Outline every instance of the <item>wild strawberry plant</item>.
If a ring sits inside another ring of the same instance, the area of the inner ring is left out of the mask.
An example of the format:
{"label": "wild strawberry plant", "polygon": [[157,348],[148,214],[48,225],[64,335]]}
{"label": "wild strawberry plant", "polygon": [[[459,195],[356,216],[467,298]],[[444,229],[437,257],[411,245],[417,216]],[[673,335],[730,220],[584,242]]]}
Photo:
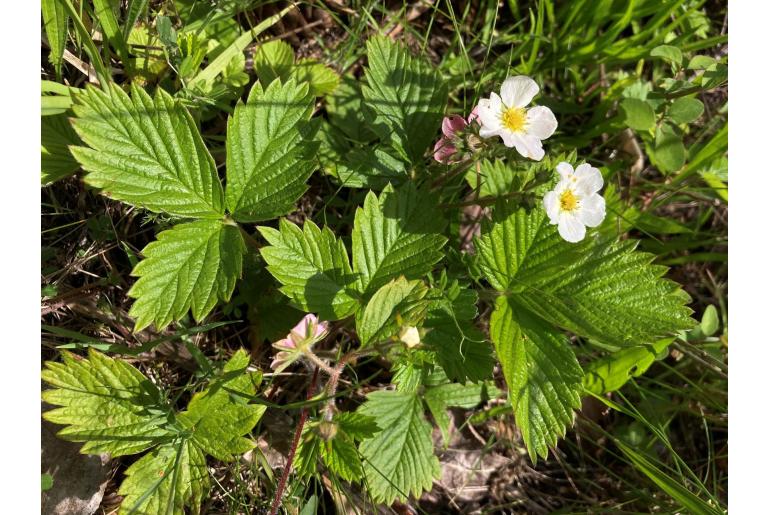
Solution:
{"label": "wild strawberry plant", "polygon": [[[622,385],[634,365],[649,366],[648,345],[664,349],[670,336],[693,327],[686,293],[631,240],[621,238],[601,169],[566,147],[549,148],[559,121],[550,108],[537,104],[541,85],[521,73],[483,85],[486,90],[472,112],[445,116],[450,106],[446,81],[430,64],[389,38],[376,36],[366,42],[366,65],[360,80],[336,74],[321,64],[296,59],[289,45],[277,41],[257,47],[254,65],[258,80],[227,117],[224,158],[215,159],[197,124],[209,107],[133,81],[130,89],[111,82],[62,93],[71,103],[72,123],[60,111],[47,118],[43,151],[52,157],[42,180],[51,181],[82,168],[84,182],[105,196],[172,221],[142,252],[129,292],[135,332],[153,326],[159,331],[191,315],[199,323],[238,294],[255,297],[277,285],[284,299],[255,299],[265,318],[276,317],[285,337],[273,339],[272,374],[308,371],[310,411],[303,411],[288,464],[298,481],[326,470],[343,481],[361,484],[374,501],[388,505],[428,491],[441,473],[432,435],[434,425],[448,442],[450,407],[471,408],[496,398],[514,417],[532,461],[546,457],[571,426],[584,394],[606,392]],[[141,456],[125,472],[119,492],[124,498],[120,513],[198,513],[211,485],[206,459],[233,460],[254,447],[253,431],[268,403],[261,385],[262,371],[240,350],[217,372],[212,370],[182,411],[175,399],[128,363],[93,350],[84,358],[64,353],[61,362],[46,363],[44,400],[53,407],[43,417],[64,427],[59,436],[83,444],[82,452]],[[656,103],[631,89],[621,104],[628,126],[649,131],[643,138],[662,162],[681,167],[665,140],[701,113],[690,98]],[[350,217],[292,216],[312,174],[321,172],[334,182],[336,189],[363,192]],[[199,88],[242,87],[237,56],[228,72],[195,78],[197,39],[176,34],[165,49]],[[373,362],[391,379],[360,395],[339,388],[360,362]],[[608,354],[598,362],[580,363],[574,341],[599,344]],[[478,222],[461,218],[468,207],[482,214]],[[681,67],[682,59],[659,50],[658,55]],[[340,396],[353,396],[346,410],[339,407]],[[322,98],[326,116],[319,115],[317,98]],[[666,86],[686,91],[686,83]],[[497,369],[505,382],[494,382]]]}

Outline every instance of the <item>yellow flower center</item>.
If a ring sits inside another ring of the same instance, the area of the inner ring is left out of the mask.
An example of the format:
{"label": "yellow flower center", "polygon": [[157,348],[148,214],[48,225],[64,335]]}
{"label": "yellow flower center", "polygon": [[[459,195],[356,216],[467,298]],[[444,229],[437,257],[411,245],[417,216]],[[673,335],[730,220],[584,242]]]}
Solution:
{"label": "yellow flower center", "polygon": [[576,209],[578,203],[578,199],[575,195],[571,189],[567,189],[561,194],[560,199],[560,206],[561,210],[566,212],[570,212]]}
{"label": "yellow flower center", "polygon": [[504,126],[512,132],[523,132],[526,122],[526,112],[524,108],[509,107],[502,112],[501,119]]}

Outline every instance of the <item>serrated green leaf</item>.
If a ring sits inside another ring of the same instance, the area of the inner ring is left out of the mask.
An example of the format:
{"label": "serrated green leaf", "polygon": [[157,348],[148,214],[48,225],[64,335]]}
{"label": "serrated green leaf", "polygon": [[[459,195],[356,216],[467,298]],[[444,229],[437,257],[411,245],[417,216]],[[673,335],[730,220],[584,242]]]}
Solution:
{"label": "serrated green leaf", "polygon": [[273,40],[259,45],[255,50],[253,59],[254,67],[257,77],[263,87],[266,87],[276,79],[283,81],[288,79],[294,63],[294,52],[291,46],[286,42],[279,40]]}
{"label": "serrated green leaf", "polygon": [[651,129],[655,124],[655,113],[652,107],[648,102],[634,98],[626,98],[620,103],[625,115],[625,122],[628,127],[636,130],[645,131]]}
{"label": "serrated green leaf", "polygon": [[574,418],[574,410],[580,406],[581,381],[583,374],[575,355],[566,337],[526,311],[518,307],[507,297],[502,296],[497,299],[490,321],[490,335],[501,363],[516,421],[533,462],[540,456],[547,459],[548,447],[555,447],[559,437],[563,437]]}
{"label": "serrated green leaf", "polygon": [[399,328],[403,325],[416,326],[420,324],[429,304],[424,299],[428,290],[420,280],[407,281],[404,277],[399,277],[381,287],[371,298],[356,321],[356,330],[362,347],[375,343],[385,341],[398,333]]}
{"label": "serrated green leaf", "polygon": [[185,108],[159,87],[153,99],[140,87],[132,85],[130,97],[115,84],[109,84],[107,92],[90,86],[79,95],[73,109],[77,117],[74,121],[74,128],[87,147],[71,147],[72,153],[87,173],[85,181],[109,197],[151,210],[184,217],[221,218],[224,212],[223,192],[213,159],[204,144],[195,122]]}
{"label": "serrated green leaf", "polygon": [[365,71],[367,84],[363,89],[365,104],[375,115],[370,125],[383,141],[390,142],[404,157],[413,163],[421,162],[426,150],[436,137],[447,103],[447,87],[437,70],[422,59],[413,57],[404,46],[384,36],[376,36],[367,41],[368,66]]}
{"label": "serrated green leaf", "polygon": [[249,361],[248,354],[241,348],[225,365],[222,376],[210,384],[207,389],[194,395],[189,403],[186,411],[178,415],[177,419],[181,425],[192,433],[192,441],[203,451],[222,461],[231,461],[254,447],[254,441],[241,436],[251,431],[266,409],[265,405],[247,404],[245,397],[255,395],[262,378],[261,372],[246,372]]}
{"label": "serrated green leaf", "polygon": [[390,505],[396,499],[406,500],[410,496],[419,497],[423,491],[432,489],[433,480],[440,475],[439,461],[433,453],[433,444],[431,438],[431,426],[424,417],[422,403],[417,394],[388,391],[377,391],[367,395],[367,400],[357,412],[373,417],[382,430],[372,437],[361,442],[359,449],[364,459],[364,476],[371,495],[375,501]]}
{"label": "serrated green leaf", "polygon": [[496,290],[507,293],[514,303],[552,323],[580,335],[613,345],[626,346],[652,342],[692,326],[691,311],[685,305],[690,299],[675,283],[661,278],[666,267],[651,264],[652,256],[635,250],[636,243],[632,241],[613,242],[595,233],[578,244],[567,243],[561,239],[554,225],[550,225],[540,206],[527,214],[525,210],[501,206],[495,213],[495,221],[477,241],[480,269]]}
{"label": "serrated green leaf", "polygon": [[338,434],[329,441],[320,441],[320,453],[324,463],[329,469],[333,473],[346,481],[358,481],[363,475],[363,469],[359,455],[354,442],[346,434]]}
{"label": "serrated green leaf", "polygon": [[386,187],[378,198],[372,191],[367,195],[363,208],[357,208],[352,236],[353,268],[359,276],[360,291],[371,294],[389,281],[401,275],[409,279],[419,278],[428,273],[443,256],[441,249],[447,241],[441,233],[445,224],[444,218],[438,210],[436,198],[431,194],[419,192],[412,183],[406,183],[397,190],[390,186]]}
{"label": "serrated green leaf", "polygon": [[478,189],[480,197],[502,196],[511,192],[518,175],[524,175],[517,173],[508,166],[504,160],[498,160],[492,161],[484,159],[481,163],[478,171],[474,168],[466,172],[465,178],[468,183],[474,190]]}
{"label": "serrated green leaf", "polygon": [[282,219],[278,230],[268,227],[258,227],[260,232],[270,245],[259,249],[268,266],[268,271],[282,284],[281,291],[305,311],[318,313],[319,318],[326,320],[335,320],[344,318],[354,312],[358,301],[352,295],[352,288],[356,280],[351,270],[347,252],[342,241],[337,239],[328,227],[322,230],[310,220],[305,221],[303,229],[292,223]]}
{"label": "serrated green leaf", "polygon": [[62,114],[58,115],[41,117],[41,184],[46,185],[68,176],[78,170],[79,165],[70,152],[69,145],[74,145],[80,143],[78,136],[72,128],[67,115]]}
{"label": "serrated green leaf", "polygon": [[256,222],[270,219],[289,213],[297,200],[307,189],[306,181],[315,169],[314,156],[318,145],[308,139],[305,130],[312,111],[313,99],[308,93],[308,86],[291,80],[284,84],[278,81],[271,83],[264,91],[258,83],[254,85],[245,104],[240,102],[228,121],[227,140],[227,184],[226,197],[227,207],[238,222]]}
{"label": "serrated green leaf", "polygon": [[167,418],[160,403],[160,395],[156,387],[142,374],[129,364],[89,349],[88,359],[82,359],[68,352],[62,352],[62,363],[46,362],[41,379],[55,388],[43,391],[43,401],[59,407],[45,412],[43,416],[47,421],[67,426],[57,433],[63,439],[76,442],[85,442],[80,451],[85,454],[109,453],[113,456],[134,454],[147,449],[168,438],[171,433],[165,427]]}
{"label": "serrated green leaf", "polygon": [[142,514],[184,515],[186,505],[196,515],[200,513],[200,506],[204,497],[208,493],[210,486],[209,474],[206,465],[205,455],[189,440],[182,439],[156,448],[131,465],[125,472],[126,477],[117,492],[124,497],[119,511],[119,515]]}
{"label": "serrated green leaf", "polygon": [[64,53],[67,37],[67,33],[69,22],[69,16],[67,11],[59,0],[41,0],[41,7],[43,19],[44,29],[47,36],[50,49],[49,60],[54,67],[57,77],[61,79],[63,53]]}
{"label": "serrated green leaf", "polygon": [[393,155],[394,151],[380,144],[362,146],[354,145],[347,141],[341,131],[329,123],[323,122],[319,131],[319,137],[321,144],[319,151],[319,158],[325,172],[337,178],[341,185],[347,187],[381,190],[390,183],[397,185],[402,183],[409,179],[405,163]]}
{"label": "serrated green leaf", "polygon": [[661,354],[665,352],[672,339],[668,338],[647,345],[622,349],[603,358],[593,361],[586,366],[583,382],[584,390],[599,395],[619,389],[633,377],[637,377],[644,373]]}
{"label": "serrated green leaf", "polygon": [[364,111],[363,104],[364,100],[359,80],[351,75],[346,75],[342,77],[340,85],[326,98],[326,107],[329,123],[344,133],[350,141],[361,143],[368,143],[376,139],[377,135],[373,132]]}
{"label": "serrated green leaf", "polygon": [[682,124],[689,123],[699,118],[704,113],[704,104],[696,98],[685,97],[676,99],[670,106],[668,110],[668,115],[675,123]]}
{"label": "serrated green leaf", "polygon": [[424,325],[426,332],[422,340],[428,348],[434,351],[439,364],[450,379],[463,382],[467,380],[478,381],[490,378],[494,364],[494,358],[491,348],[486,341],[483,334],[473,323],[477,313],[476,305],[477,293],[473,290],[461,287],[455,282],[447,290],[441,300],[433,302],[428,312]]}
{"label": "serrated green leaf", "polygon": [[335,415],[334,420],[345,433],[352,438],[356,440],[361,440],[370,438],[380,430],[374,418],[357,412],[341,412]]}
{"label": "serrated green leaf", "polygon": [[143,249],[144,259],[132,270],[132,276],[140,277],[127,294],[136,299],[129,314],[136,319],[134,331],[138,331],[153,323],[158,330],[181,318],[190,310],[197,321],[202,320],[220,300],[228,301],[242,272],[242,259],[246,249],[238,227],[214,220],[202,220],[175,226],[159,234],[156,241],[152,242]]}

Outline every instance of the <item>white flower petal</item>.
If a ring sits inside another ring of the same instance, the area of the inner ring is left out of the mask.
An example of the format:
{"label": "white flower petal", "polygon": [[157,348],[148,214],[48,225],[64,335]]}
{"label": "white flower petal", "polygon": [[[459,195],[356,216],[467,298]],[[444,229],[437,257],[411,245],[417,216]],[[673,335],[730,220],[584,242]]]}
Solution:
{"label": "white flower petal", "polygon": [[569,242],[574,243],[581,241],[585,236],[586,230],[584,224],[579,221],[575,216],[569,215],[562,215],[558,225],[558,231],[562,238]]}
{"label": "white flower petal", "polygon": [[548,107],[542,106],[537,106],[527,110],[527,133],[541,139],[546,139],[554,133],[558,125],[555,117],[553,113]]}
{"label": "white flower petal", "polygon": [[571,164],[565,162],[561,162],[556,166],[556,170],[559,174],[562,180],[567,179],[574,174],[574,170]]}
{"label": "white flower petal", "polygon": [[601,196],[597,194],[593,194],[585,197],[581,200],[581,208],[577,214],[579,221],[589,227],[596,227],[600,225],[606,216],[606,212],[605,199]]}
{"label": "white flower petal", "polygon": [[[493,93],[491,99],[482,99],[478,105],[478,119],[482,127],[490,130],[497,131],[503,126],[500,118],[499,107],[501,106],[501,102],[498,96]],[[499,106],[497,108],[493,107],[495,103]],[[497,97],[496,102],[493,98]]]}
{"label": "white flower petal", "polygon": [[600,171],[596,168],[584,162],[575,169],[575,175],[577,179],[577,187],[583,191],[585,195],[588,195],[596,193],[603,187],[603,179]]}
{"label": "white flower petal", "polygon": [[544,195],[543,202],[544,208],[549,218],[552,225],[557,224],[559,220],[559,195],[554,191],[549,191]]}
{"label": "white flower petal", "polygon": [[521,75],[507,78],[502,85],[501,90],[502,100],[507,107],[515,107],[520,108],[528,105],[539,91],[539,87],[534,80],[527,76]]}
{"label": "white flower petal", "polygon": [[483,138],[488,138],[490,137],[499,135],[501,130],[500,128],[495,128],[483,126],[479,129],[479,135]]}
{"label": "white flower petal", "polygon": [[[524,157],[538,161],[542,160],[544,156],[544,150],[539,139],[533,136],[527,135],[522,135],[513,133],[509,133],[512,137],[511,139],[517,151]],[[506,146],[510,146],[506,142]]]}

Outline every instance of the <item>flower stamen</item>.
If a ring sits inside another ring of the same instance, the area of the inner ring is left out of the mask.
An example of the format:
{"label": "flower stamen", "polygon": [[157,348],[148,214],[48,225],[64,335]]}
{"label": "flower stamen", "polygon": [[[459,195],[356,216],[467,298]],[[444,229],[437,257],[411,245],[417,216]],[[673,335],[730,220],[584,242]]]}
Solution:
{"label": "flower stamen", "polygon": [[501,117],[502,124],[508,129],[513,132],[523,132],[525,128],[527,117],[525,108],[508,107],[502,112]]}
{"label": "flower stamen", "polygon": [[566,189],[561,195],[559,199],[561,211],[566,212],[570,212],[575,210],[578,206],[578,199],[575,195],[571,189]]}

